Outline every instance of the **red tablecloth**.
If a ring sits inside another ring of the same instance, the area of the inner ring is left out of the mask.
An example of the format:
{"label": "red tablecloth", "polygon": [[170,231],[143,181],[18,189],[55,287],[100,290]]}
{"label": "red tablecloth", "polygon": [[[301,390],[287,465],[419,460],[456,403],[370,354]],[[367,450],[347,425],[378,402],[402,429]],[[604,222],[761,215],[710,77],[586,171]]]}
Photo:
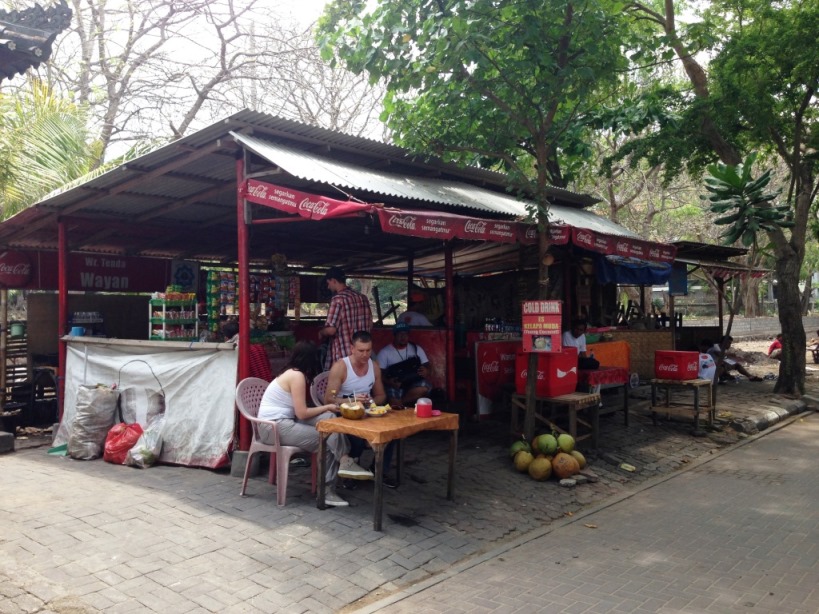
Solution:
{"label": "red tablecloth", "polygon": [[621,385],[626,384],[629,380],[629,373],[627,369],[620,367],[606,367],[602,366],[595,370],[578,370],[578,385],[594,386],[601,385],[617,384]]}

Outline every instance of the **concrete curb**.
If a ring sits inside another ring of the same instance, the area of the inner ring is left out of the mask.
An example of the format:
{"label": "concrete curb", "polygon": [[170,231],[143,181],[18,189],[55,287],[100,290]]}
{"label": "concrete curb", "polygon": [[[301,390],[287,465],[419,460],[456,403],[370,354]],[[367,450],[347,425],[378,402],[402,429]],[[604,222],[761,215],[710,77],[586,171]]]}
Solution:
{"label": "concrete curb", "polygon": [[762,431],[786,419],[791,416],[802,413],[812,407],[819,407],[819,403],[814,398],[805,396],[800,399],[786,404],[779,408],[768,409],[763,411],[758,415],[753,418],[749,418],[732,423],[738,431],[748,433],[754,433]]}

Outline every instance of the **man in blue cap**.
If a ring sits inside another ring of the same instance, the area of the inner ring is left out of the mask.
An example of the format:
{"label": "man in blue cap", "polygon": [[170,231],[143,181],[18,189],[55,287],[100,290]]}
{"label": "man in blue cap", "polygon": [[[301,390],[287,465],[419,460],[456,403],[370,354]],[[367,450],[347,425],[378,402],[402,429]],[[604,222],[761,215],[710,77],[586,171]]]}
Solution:
{"label": "man in blue cap", "polygon": [[393,328],[394,341],[380,350],[377,356],[377,361],[382,370],[383,380],[387,389],[388,402],[391,406],[398,407],[414,404],[420,398],[428,395],[432,388],[427,379],[429,372],[429,361],[423,348],[409,341],[410,327],[406,322],[399,322]]}

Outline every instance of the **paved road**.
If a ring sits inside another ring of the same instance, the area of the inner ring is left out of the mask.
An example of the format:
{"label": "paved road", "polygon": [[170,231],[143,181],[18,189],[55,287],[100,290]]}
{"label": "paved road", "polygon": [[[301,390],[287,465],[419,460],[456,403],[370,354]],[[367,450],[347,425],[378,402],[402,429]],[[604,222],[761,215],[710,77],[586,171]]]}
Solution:
{"label": "paved road", "polygon": [[[355,607],[445,573],[456,566],[515,540],[532,538],[532,531],[549,531],[566,517],[628,493],[735,445],[742,434],[730,428],[698,439],[690,436],[690,423],[661,421],[656,427],[644,411],[645,402],[633,398],[631,426],[624,427],[621,415],[608,415],[602,422],[602,450],[587,456],[598,481],[564,489],[554,482],[538,483],[512,469],[508,456],[508,422],[464,424],[459,440],[456,501],[445,500],[447,435],[433,432],[407,440],[407,485],[386,493],[384,533],[372,532],[371,484],[343,493],[353,505],[319,512],[305,483],[310,470],[294,470],[285,508],[276,507],[274,490],[260,475],[249,484],[250,497],[239,498],[240,481],[226,473],[167,466],[138,470],[97,461],[85,462],[47,456],[44,448],[26,449],[0,456],[0,614],[44,613],[75,614],[141,612],[180,614],[191,612],[332,612]],[[725,421],[740,425],[752,418],[787,417],[793,402],[771,394],[772,382],[744,383],[722,387],[717,408]],[[633,473],[618,469],[622,460],[638,468]]]}
{"label": "paved road", "polygon": [[492,553],[481,563],[448,571],[446,579],[399,601],[383,601],[362,610],[401,613],[572,612],[576,613],[633,612],[721,613],[740,612],[814,613],[819,611],[819,484],[815,464],[819,449],[819,416],[812,414],[791,419],[786,425],[704,462],[698,461],[691,470],[676,474],[614,504],[579,515],[538,538],[506,551]]}

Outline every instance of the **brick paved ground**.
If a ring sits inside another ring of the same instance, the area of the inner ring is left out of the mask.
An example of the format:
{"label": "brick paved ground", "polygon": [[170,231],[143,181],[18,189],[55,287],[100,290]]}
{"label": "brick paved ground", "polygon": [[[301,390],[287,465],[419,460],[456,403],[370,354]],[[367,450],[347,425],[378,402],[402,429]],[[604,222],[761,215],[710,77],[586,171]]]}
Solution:
{"label": "brick paved ground", "polygon": [[491,556],[479,564],[460,569],[445,580],[398,601],[377,603],[361,610],[421,614],[468,612],[475,613],[531,611],[588,613],[625,612],[725,613],[760,612],[816,613],[819,609],[819,488],[814,462],[819,448],[819,415],[809,414],[772,433],[722,454],[616,503],[565,522],[547,534]]}
{"label": "brick paved ground", "polygon": [[[31,448],[0,456],[0,614],[37,611],[79,614],[94,612],[328,612],[371,601],[451,569],[453,565],[540,530],[561,518],[630,491],[653,479],[671,473],[738,441],[732,428],[703,438],[691,438],[688,424],[666,421],[655,428],[636,400],[631,427],[625,430],[619,414],[604,418],[601,451],[587,455],[599,481],[568,489],[550,483],[537,483],[513,471],[506,453],[509,440],[507,422],[465,424],[460,439],[455,503],[445,501],[446,435],[431,433],[409,439],[407,447],[408,482],[397,491],[386,491],[384,533],[372,532],[371,485],[363,483],[357,491],[341,491],[352,507],[317,511],[306,484],[307,470],[293,471],[287,507],[277,508],[273,490],[260,476],[249,484],[250,497],[239,498],[240,481],[226,473],[162,466],[142,471],[96,461],[84,462],[46,456],[44,448]],[[769,394],[772,383],[727,386],[718,406],[727,420],[787,413],[782,400]],[[635,473],[618,469],[620,460],[636,465]]]}

